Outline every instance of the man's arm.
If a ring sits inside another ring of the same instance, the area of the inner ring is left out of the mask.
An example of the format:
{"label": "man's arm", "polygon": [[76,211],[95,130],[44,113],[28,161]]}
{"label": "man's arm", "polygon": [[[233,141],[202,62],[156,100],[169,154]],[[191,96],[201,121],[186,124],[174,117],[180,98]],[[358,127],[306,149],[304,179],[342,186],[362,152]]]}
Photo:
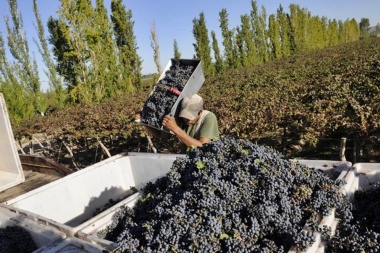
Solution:
{"label": "man's arm", "polygon": [[182,129],[178,126],[174,118],[168,115],[166,115],[163,121],[163,126],[164,126],[171,131],[188,147],[194,146],[197,147],[201,146],[205,143],[207,143],[211,141],[211,139],[202,137],[198,140],[194,138],[189,135]]}

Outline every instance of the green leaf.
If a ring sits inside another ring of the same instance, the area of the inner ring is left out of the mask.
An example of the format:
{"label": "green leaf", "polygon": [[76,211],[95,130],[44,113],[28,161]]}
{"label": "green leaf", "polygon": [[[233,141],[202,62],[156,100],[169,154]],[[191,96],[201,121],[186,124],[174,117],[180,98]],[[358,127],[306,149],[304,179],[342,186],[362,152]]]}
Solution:
{"label": "green leaf", "polygon": [[201,161],[197,161],[196,164],[197,168],[200,169],[204,169],[205,167],[205,163]]}
{"label": "green leaf", "polygon": [[242,148],[241,153],[248,156],[249,155],[252,153],[251,150],[247,149],[243,149]]}
{"label": "green leaf", "polygon": [[147,200],[151,197],[151,193],[148,193],[145,197],[141,198],[141,202],[145,202]]}
{"label": "green leaf", "polygon": [[229,235],[224,233],[220,235],[219,239],[222,240],[230,238],[229,237]]}

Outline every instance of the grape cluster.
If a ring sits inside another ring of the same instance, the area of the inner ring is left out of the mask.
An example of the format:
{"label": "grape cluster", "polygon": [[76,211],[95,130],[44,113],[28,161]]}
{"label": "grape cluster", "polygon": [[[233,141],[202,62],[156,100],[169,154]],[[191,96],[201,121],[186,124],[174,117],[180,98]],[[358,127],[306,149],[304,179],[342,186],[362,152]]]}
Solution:
{"label": "grape cluster", "polygon": [[37,247],[28,231],[21,227],[17,226],[8,226],[0,229],[0,253],[28,253],[32,252],[37,249]]}
{"label": "grape cluster", "polygon": [[[221,138],[220,140],[189,150],[186,156],[176,158],[169,173],[154,182],[150,182],[139,192],[142,196],[133,208],[124,207],[115,214],[112,225],[108,228],[104,238],[119,243],[118,252],[287,252],[294,244],[301,250],[314,242],[313,234],[304,234],[302,229],[307,227],[310,232],[316,231],[321,214],[328,214],[332,207],[342,207],[349,203],[346,197],[338,191],[341,182],[336,182],[321,171],[308,168],[304,165],[284,159],[280,153],[268,147],[256,145],[247,140],[231,138]],[[345,212],[340,214],[344,219]]]}
{"label": "grape cluster", "polygon": [[[144,104],[141,114],[141,122],[148,125],[152,126],[156,128],[161,128],[163,119],[165,115],[169,114],[173,106],[179,97],[166,89],[159,86],[156,86],[153,91],[147,99]],[[158,81],[158,84],[162,84],[168,87],[173,87],[180,91],[183,90],[187,82],[194,70],[194,66],[184,64],[184,63],[176,59],[172,59],[172,64],[169,70],[166,72],[164,77]]]}
{"label": "grape cluster", "polygon": [[380,218],[379,214],[380,206],[380,182],[377,182],[367,189],[366,190],[362,189],[355,191],[352,212],[352,218],[339,224],[337,230],[336,235],[329,239],[329,243],[326,252],[338,253],[359,252],[380,252]]}

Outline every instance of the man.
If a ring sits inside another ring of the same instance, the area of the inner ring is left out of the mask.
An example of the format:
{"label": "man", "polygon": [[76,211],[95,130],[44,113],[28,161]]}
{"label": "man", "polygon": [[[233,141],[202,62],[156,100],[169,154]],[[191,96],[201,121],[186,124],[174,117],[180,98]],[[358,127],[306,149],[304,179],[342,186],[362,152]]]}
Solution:
{"label": "man", "polygon": [[167,129],[174,133],[181,142],[188,147],[194,147],[201,146],[206,143],[219,139],[219,132],[217,120],[215,114],[209,111],[203,109],[203,98],[196,94],[192,95],[193,96],[185,97],[182,101],[181,106],[181,110],[178,116],[183,119],[184,123],[186,124],[186,128],[182,129],[177,123],[174,117],[169,116],[171,115],[166,115],[163,120],[162,125]]}
{"label": "man", "polygon": [[[185,126],[179,126],[175,118],[168,115],[165,116],[162,123],[163,127],[170,131],[187,147],[198,147],[215,140],[219,139],[219,132],[217,119],[214,113],[203,109],[203,98],[196,94],[184,98],[181,102],[181,108],[179,116],[184,122]],[[162,137],[162,132],[156,129],[147,126],[146,128],[149,133],[156,137]],[[140,119],[140,113],[134,119]]]}

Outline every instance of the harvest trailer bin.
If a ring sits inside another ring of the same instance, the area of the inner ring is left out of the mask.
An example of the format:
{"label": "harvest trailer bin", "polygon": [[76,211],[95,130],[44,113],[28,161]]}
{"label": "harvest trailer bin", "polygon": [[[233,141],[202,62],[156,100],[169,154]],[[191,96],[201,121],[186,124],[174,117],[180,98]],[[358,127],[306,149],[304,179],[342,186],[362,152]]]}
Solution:
{"label": "harvest trailer bin", "polygon": [[355,191],[359,189],[363,189],[365,190],[369,188],[373,184],[377,182],[380,182],[380,163],[357,163],[353,165],[353,171],[350,172],[351,175],[349,175],[353,178],[348,192],[348,196],[350,201],[354,201],[354,195]]}
{"label": "harvest trailer bin", "polygon": [[[135,193],[135,194],[114,206],[108,209],[94,219],[91,224],[89,224],[86,226],[82,226],[81,230],[77,232],[77,237],[98,245],[104,248],[112,251],[117,247],[117,243],[112,241],[106,240],[98,236],[99,232],[105,229],[112,224],[112,218],[114,214],[118,211],[121,206],[125,206],[133,208],[136,203],[141,196],[140,193]],[[300,160],[299,163],[305,165],[311,169],[319,169],[324,168],[323,172],[333,171],[335,166],[339,161],[310,160],[309,160]],[[319,250],[324,249],[321,241],[321,236],[317,234],[315,243],[305,251],[306,253],[323,252]],[[320,226],[326,225],[331,226],[336,222],[335,213],[333,209],[331,215],[321,218]],[[346,170],[339,173],[339,175],[335,174],[332,175],[337,175],[335,178],[345,179],[347,172]],[[295,249],[291,249],[288,253],[299,253]],[[292,160],[295,162],[297,160]]]}
{"label": "harvest trailer bin", "polygon": [[[165,68],[161,74],[157,82],[158,83],[165,78],[167,70],[168,72],[172,66],[177,61],[186,66],[193,66],[194,68],[193,72],[190,77],[187,81],[181,93],[172,107],[171,106],[170,115],[177,117],[179,113],[179,107],[181,102],[184,97],[192,95],[198,93],[203,84],[205,80],[204,74],[202,66],[202,62],[200,60],[188,59],[171,59],[167,64]],[[151,96],[155,92],[156,86],[155,86],[149,96]],[[162,127],[158,130],[164,130]]]}
{"label": "harvest trailer bin", "polygon": [[38,188],[1,204],[3,206],[16,212],[23,214],[31,219],[37,220],[51,226],[55,227],[64,232],[69,236],[75,236],[76,232],[83,227],[93,223],[97,216],[110,204],[110,200],[117,202],[133,194],[132,186],[139,190],[146,182],[153,181],[164,175],[169,171],[174,160],[181,155],[164,154],[142,153],[130,153],[117,155]]}
{"label": "harvest trailer bin", "polygon": [[4,98],[2,93],[0,93],[0,104],[1,108],[0,119],[0,147],[1,151],[0,158],[0,192],[21,183],[25,181],[24,175],[14,138],[9,117]]}
{"label": "harvest trailer bin", "polygon": [[[14,213],[9,210],[0,207],[0,227],[2,228],[17,226],[22,228],[28,232],[36,246],[39,248],[59,240],[66,238],[66,234],[56,229],[52,228],[31,220],[19,214]],[[2,252],[1,245],[0,247],[0,252]]]}

